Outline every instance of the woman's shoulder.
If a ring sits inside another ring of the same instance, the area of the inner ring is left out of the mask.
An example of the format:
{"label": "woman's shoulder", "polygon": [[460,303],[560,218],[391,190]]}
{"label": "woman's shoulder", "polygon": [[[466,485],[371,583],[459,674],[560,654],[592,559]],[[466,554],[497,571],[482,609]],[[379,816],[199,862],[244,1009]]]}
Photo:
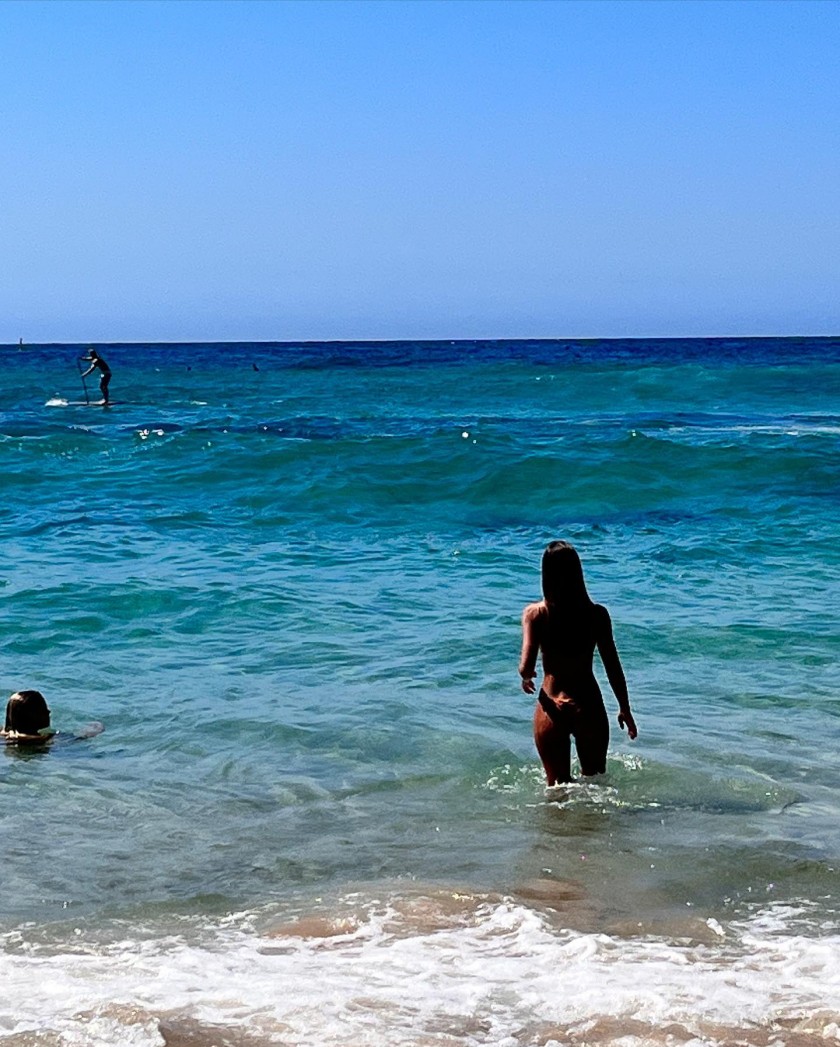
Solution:
{"label": "woman's shoulder", "polygon": [[524,609],[522,616],[523,623],[527,622],[531,624],[547,614],[547,606],[544,600],[528,604]]}

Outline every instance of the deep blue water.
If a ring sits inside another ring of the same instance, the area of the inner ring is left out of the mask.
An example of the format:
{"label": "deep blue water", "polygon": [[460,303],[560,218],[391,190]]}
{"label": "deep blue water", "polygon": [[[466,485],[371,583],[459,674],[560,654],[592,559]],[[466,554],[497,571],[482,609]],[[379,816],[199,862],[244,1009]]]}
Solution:
{"label": "deep blue water", "polygon": [[[112,407],[85,406],[97,383],[79,379],[80,346],[2,347],[0,632],[6,692],[33,686],[46,693],[60,739],[44,753],[5,747],[0,775],[5,985],[48,984],[39,1006],[0,1008],[0,1043],[36,1043],[209,1043],[217,1025],[245,1043],[426,1044],[508,1044],[609,1042],[667,1026],[713,1044],[798,1028],[823,1043],[840,1021],[837,864],[840,860],[837,673],[840,626],[840,338],[626,341],[434,342],[97,346],[113,369]],[[538,597],[540,551],[556,536],[577,544],[592,595],[610,608],[641,734],[631,745],[614,724],[615,703],[600,672],[614,727],[606,779],[546,792],[530,736],[531,701],[517,686],[521,606]],[[530,979],[535,968],[563,972],[564,1006]],[[102,735],[70,741],[91,720],[105,723]],[[323,980],[335,1001],[325,1010],[315,990]]]}

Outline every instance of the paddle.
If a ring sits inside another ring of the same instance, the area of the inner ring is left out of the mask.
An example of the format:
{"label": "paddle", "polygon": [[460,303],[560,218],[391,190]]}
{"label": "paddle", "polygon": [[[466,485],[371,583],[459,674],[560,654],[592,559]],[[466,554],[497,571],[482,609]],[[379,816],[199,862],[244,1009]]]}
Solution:
{"label": "paddle", "polygon": [[90,404],[89,396],[85,380],[85,375],[82,366],[82,361],[87,359],[87,357],[79,357],[77,360],[77,364],[83,385],[85,395],[86,403]]}

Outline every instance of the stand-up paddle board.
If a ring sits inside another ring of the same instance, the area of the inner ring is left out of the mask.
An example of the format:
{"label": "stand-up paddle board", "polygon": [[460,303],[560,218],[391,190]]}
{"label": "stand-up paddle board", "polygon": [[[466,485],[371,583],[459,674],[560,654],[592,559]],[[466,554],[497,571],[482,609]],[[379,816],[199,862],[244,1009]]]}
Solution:
{"label": "stand-up paddle board", "polygon": [[100,400],[94,401],[68,401],[62,398],[54,398],[49,400],[45,404],[46,407],[102,407],[123,406],[129,402],[123,401],[104,401]]}

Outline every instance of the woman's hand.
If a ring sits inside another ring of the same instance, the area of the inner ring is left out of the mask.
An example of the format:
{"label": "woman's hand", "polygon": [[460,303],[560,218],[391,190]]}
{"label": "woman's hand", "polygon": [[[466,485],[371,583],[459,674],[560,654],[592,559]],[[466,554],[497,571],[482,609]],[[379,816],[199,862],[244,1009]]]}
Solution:
{"label": "woman's hand", "polygon": [[638,733],[634,718],[631,712],[629,710],[618,713],[618,722],[622,730],[626,728],[630,740],[636,739]]}
{"label": "woman's hand", "polygon": [[522,690],[528,694],[534,694],[536,689],[533,677],[527,677],[523,676],[521,682]]}

